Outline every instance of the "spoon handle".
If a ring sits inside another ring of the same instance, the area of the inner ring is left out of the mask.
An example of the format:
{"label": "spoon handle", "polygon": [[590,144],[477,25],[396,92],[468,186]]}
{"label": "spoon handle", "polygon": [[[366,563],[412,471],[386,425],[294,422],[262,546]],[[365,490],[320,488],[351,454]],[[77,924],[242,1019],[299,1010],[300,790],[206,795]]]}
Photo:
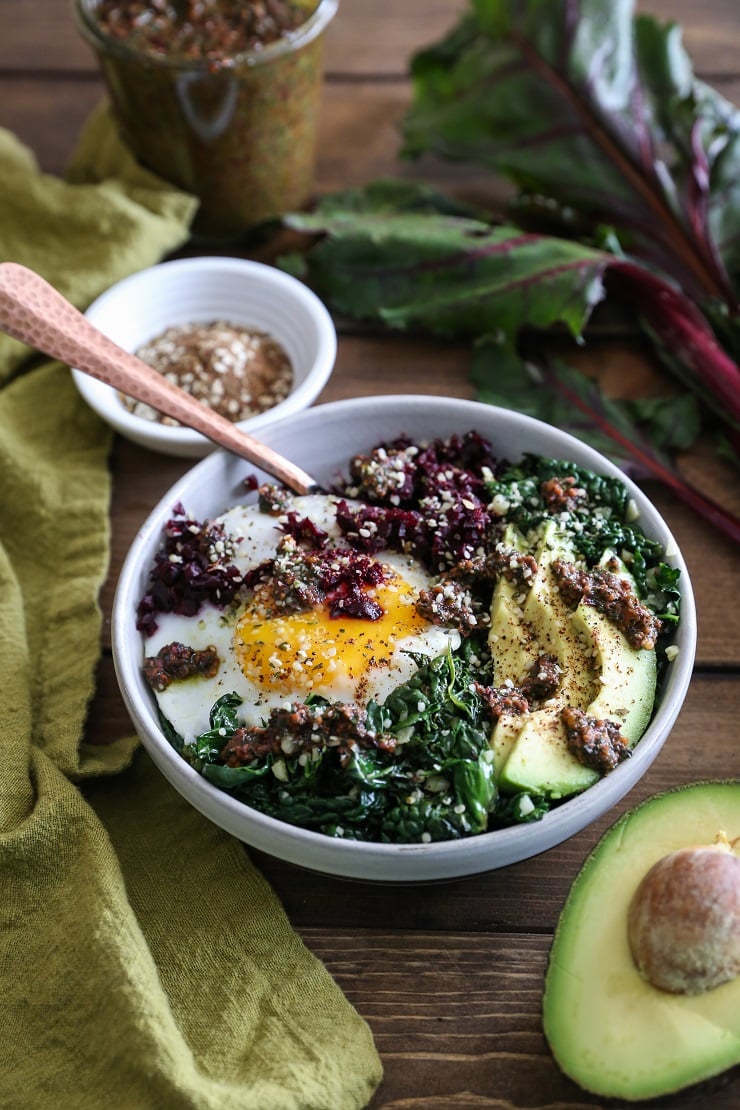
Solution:
{"label": "spoon handle", "polygon": [[233,453],[250,461],[298,493],[314,492],[319,488],[316,480],[291,462],[239,429],[230,421],[202,404],[151,367],[121,348],[101,332],[77,309],[37,273],[17,263],[0,262],[0,328],[13,337],[44,353],[80,370],[196,430]]}

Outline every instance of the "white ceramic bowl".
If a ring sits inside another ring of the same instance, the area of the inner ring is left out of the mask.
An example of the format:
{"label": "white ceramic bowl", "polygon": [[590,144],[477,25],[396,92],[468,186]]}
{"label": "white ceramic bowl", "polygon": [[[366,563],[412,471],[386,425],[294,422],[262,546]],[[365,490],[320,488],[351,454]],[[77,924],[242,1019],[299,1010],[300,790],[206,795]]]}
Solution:
{"label": "white ceramic bowl", "polygon": [[[300,829],[263,815],[210,784],[173,750],[159,728],[153,698],[142,677],[143,642],[135,627],[135,606],[145,591],[148,572],[166,521],[178,501],[198,518],[212,517],[243,499],[242,478],[251,471],[248,463],[218,451],[192,469],[168,492],[143,525],[130,550],[121,573],[113,613],[113,650],[119,683],[132,720],[148,752],[173,786],[207,817],[242,840],[269,854],[320,872],[373,881],[400,882],[443,880],[490,870],[536,855],[572,836],[614,806],[645,773],[666,740],[686,695],[695,655],[696,625],[693,597],[687,569],[666,524],[644,494],[627,479],[645,533],[663,543],[669,562],[681,569],[682,617],[674,641],[680,652],[668,669],[654,718],[630,758],[589,789],[550,812],[541,820],[455,841],[396,845],[345,841]],[[352,454],[405,433],[417,440],[475,430],[492,441],[496,455],[515,460],[527,451],[570,460],[596,471],[616,475],[620,472],[602,456],[565,433],[526,416],[479,403],[424,396],[395,396],[337,402],[318,406],[266,428],[261,438],[324,482],[332,481]]]}
{"label": "white ceramic bowl", "polygon": [[[289,396],[274,407],[237,425],[252,434],[274,421],[308,407],[316,399],[333,370],[336,354],[336,332],[330,315],[320,299],[297,279],[269,265],[226,257],[201,257],[165,262],[136,273],[112,286],[90,305],[85,315],[95,326],[125,350],[132,353],[171,325],[206,323],[218,319],[266,331],[281,343],[292,361],[295,383]],[[175,456],[201,458],[215,449],[211,441],[192,429],[155,422],[129,412],[114,389],[74,368],[74,382],[87,403],[120,434],[147,448]]]}

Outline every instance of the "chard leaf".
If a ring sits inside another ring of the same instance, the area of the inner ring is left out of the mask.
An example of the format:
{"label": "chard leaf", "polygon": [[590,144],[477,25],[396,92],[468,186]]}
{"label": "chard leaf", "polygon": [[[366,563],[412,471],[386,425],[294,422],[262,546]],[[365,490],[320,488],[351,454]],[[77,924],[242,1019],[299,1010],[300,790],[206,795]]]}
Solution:
{"label": "chard leaf", "polygon": [[[483,220],[444,214],[437,210],[395,210],[391,205],[373,210],[342,206],[334,196],[323,208],[311,215],[291,214],[284,220],[289,227],[322,236],[301,259],[303,275],[336,312],[359,319],[381,322],[395,328],[423,329],[437,334],[461,337],[497,334],[511,345],[522,327],[546,328],[556,323],[564,324],[574,336],[580,336],[593,308],[604,295],[603,275],[613,256],[568,240],[524,232],[513,226],[492,226]],[[296,272],[295,260],[280,263]]]}
{"label": "chard leaf", "polygon": [[676,24],[660,25],[650,16],[633,17],[634,0],[471,0],[470,8],[448,36],[412,59],[415,101],[404,123],[404,153],[413,158],[429,151],[449,159],[478,163],[510,178],[526,196],[541,193],[564,222],[580,221],[582,237],[597,238],[602,224],[614,228],[624,250],[668,272],[696,300],[720,299],[735,306],[740,272],[740,113],[718,94],[695,79]]}
{"label": "chard leaf", "polygon": [[207,775],[206,768],[218,762],[227,737],[232,734],[238,726],[238,709],[243,699],[236,692],[231,692],[218,699],[211,708],[209,716],[209,729],[195,737],[193,741],[179,748],[185,759],[197,770]]}
{"label": "chard leaf", "polygon": [[701,430],[701,417],[696,398],[689,393],[666,397],[648,397],[630,400],[623,402],[624,406],[651,441],[662,445],[664,449],[672,452],[688,450],[695,442]]}
{"label": "chard leaf", "polygon": [[455,215],[455,203],[433,189],[385,180],[363,188],[327,195],[312,214],[290,214],[284,218],[289,227],[316,237],[309,250],[280,264],[308,282],[337,312],[350,317],[458,337],[495,338],[512,351],[521,330],[562,324],[580,338],[593,308],[606,291],[632,306],[668,369],[734,431],[740,430],[740,369],[719,342],[713,324],[735,338],[740,349],[740,323],[721,310],[708,319],[679,287],[642,265],[614,253],[553,236],[526,232],[512,226],[495,226],[481,217]]}
{"label": "chard leaf", "polygon": [[184,738],[174,727],[167,717],[166,718],[157,702],[157,715],[160,726],[166,739],[178,754],[182,754],[184,746]]}
{"label": "chard leaf", "polygon": [[630,445],[628,430],[638,438],[636,426],[631,425],[628,416],[618,402],[603,395],[596,384],[562,362],[548,362],[547,367],[529,362],[523,365],[518,359],[503,357],[501,350],[489,344],[480,344],[474,353],[471,376],[476,385],[478,400],[514,410],[558,426],[612,459],[620,468],[636,479],[642,479],[649,475],[649,468],[641,467]]}
{"label": "chard leaf", "polygon": [[[740,431],[740,367],[718,340],[712,323],[682,291],[645,267],[625,259],[615,259],[609,271],[609,290],[634,307],[644,329],[650,337],[664,364],[722,420],[727,422],[735,432]],[[729,321],[726,332],[737,335]]]}
{"label": "chard leaf", "polygon": [[243,700],[241,696],[235,692],[231,692],[220,697],[212,707],[209,716],[210,729],[215,730],[223,729],[228,732],[233,732],[238,726],[238,709]]}
{"label": "chard leaf", "polygon": [[[652,442],[645,429],[636,422],[631,404],[606,397],[595,382],[563,363],[553,360],[543,361],[540,365],[527,364],[522,374],[522,364],[511,358],[502,358],[500,349],[490,344],[480,344],[475,352],[472,373],[481,400],[525,413],[564,429],[612,459],[620,468],[637,480],[654,479],[668,487],[683,502],[736,542],[740,544],[740,520],[684,480],[663,449]],[[655,432],[654,424],[649,430]]]}
{"label": "chard leaf", "polygon": [[257,767],[243,766],[233,767],[221,764],[207,763],[202,766],[201,770],[204,777],[213,784],[224,789],[234,789],[245,785],[268,774],[271,766],[266,763]]}
{"label": "chard leaf", "polygon": [[319,200],[317,211],[325,218],[331,216],[341,220],[349,215],[370,214],[427,213],[482,220],[488,223],[487,215],[429,185],[392,178],[381,178],[362,186],[343,189],[325,195]]}

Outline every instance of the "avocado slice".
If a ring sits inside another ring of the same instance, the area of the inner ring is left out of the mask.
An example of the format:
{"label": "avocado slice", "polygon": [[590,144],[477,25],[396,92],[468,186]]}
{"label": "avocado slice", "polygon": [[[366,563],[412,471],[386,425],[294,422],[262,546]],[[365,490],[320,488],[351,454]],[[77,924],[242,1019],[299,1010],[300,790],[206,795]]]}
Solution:
{"label": "avocado slice", "polygon": [[711,844],[723,831],[731,842],[740,836],[740,780],[696,783],[654,796],[623,816],[601,839],[576,879],[561,914],[550,954],[543,1001],[543,1023],[546,1039],[561,1070],[583,1088],[598,1095],[634,1101],[663,1096],[716,1075],[740,1062],[740,977],[697,995],[672,994],[656,989],[639,975],[628,944],[627,911],[634,892],[651,865],[675,849]]}
{"label": "avocado slice", "polygon": [[[584,710],[591,717],[618,721],[622,734],[633,746],[649,724],[655,697],[657,668],[655,651],[635,650],[621,631],[602,614],[587,604],[570,611],[551,577],[550,566],[556,558],[574,559],[568,536],[549,521],[534,554],[539,568],[530,587],[526,591],[503,577],[498,580],[492,601],[489,639],[495,684],[499,685],[508,679],[517,685],[543,651],[556,656],[563,672],[562,687],[546,705],[522,716],[502,714],[490,736],[498,785],[503,792],[524,791],[560,799],[582,791],[599,779],[598,773],[582,764],[569,750],[559,712],[568,705]],[[519,550],[526,550],[526,539],[510,529],[504,541]],[[628,569],[621,563],[620,573],[629,578]]]}
{"label": "avocado slice", "polygon": [[592,642],[601,688],[588,706],[588,714],[598,719],[608,718],[619,721],[621,734],[633,745],[644,732],[651,718],[657,683],[657,664],[655,650],[633,649],[623,633],[591,606],[579,605],[572,615],[572,623],[581,633],[584,640]]}
{"label": "avocado slice", "polygon": [[[489,639],[495,685],[502,685],[508,680],[517,685],[524,679],[540,654],[545,651],[556,656],[563,670],[563,687],[551,706],[522,716],[504,713],[498,720],[491,737],[497,779],[502,790],[516,792],[520,790],[562,796],[584,789],[599,778],[594,772],[582,766],[567,750],[564,730],[559,720],[559,710],[567,701],[585,706],[596,692],[596,675],[592,672],[589,649],[571,623],[567,607],[551,579],[549,566],[558,557],[573,558],[573,552],[566,536],[558,530],[554,522],[548,522],[534,553],[539,568],[528,590],[502,576],[497,582],[492,601]],[[510,526],[503,542],[517,550],[526,551],[528,546],[524,537]]]}

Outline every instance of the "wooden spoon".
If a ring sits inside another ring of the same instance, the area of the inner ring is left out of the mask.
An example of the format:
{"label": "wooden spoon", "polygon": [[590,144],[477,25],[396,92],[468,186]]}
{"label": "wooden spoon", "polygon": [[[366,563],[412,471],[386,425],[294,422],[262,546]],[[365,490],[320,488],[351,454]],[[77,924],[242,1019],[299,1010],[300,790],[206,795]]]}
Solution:
{"label": "wooden spoon", "polygon": [[299,494],[314,493],[320,488],[316,480],[291,462],[261,443],[166,379],[160,373],[120,347],[96,328],[87,318],[37,273],[17,263],[0,263],[0,328],[11,336],[48,355],[64,362],[198,431],[217,444],[255,464]]}

